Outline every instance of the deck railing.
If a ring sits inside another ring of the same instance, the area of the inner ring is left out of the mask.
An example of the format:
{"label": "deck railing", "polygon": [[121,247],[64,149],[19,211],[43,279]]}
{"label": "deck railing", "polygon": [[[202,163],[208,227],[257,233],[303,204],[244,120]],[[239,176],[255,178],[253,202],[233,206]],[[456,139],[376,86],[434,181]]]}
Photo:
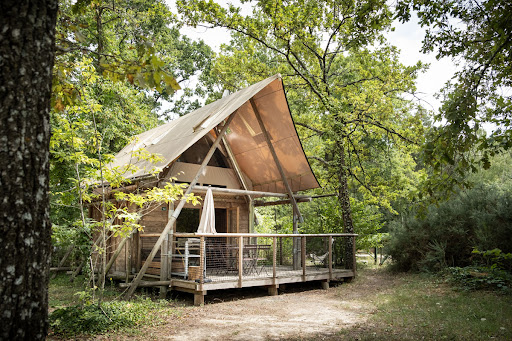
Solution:
{"label": "deck railing", "polygon": [[[237,286],[242,287],[242,282],[248,280],[291,277],[300,277],[304,280],[319,275],[324,276],[328,273],[328,279],[333,279],[342,271],[350,270],[355,274],[355,269],[344,269],[343,250],[347,238],[351,238],[354,249],[356,234],[260,234],[238,233],[197,234],[173,233],[169,237],[169,243],[162,255],[169,257],[161,260],[162,271],[167,277],[179,278],[199,283],[222,282],[238,282]],[[350,263],[355,264],[355,256]]]}

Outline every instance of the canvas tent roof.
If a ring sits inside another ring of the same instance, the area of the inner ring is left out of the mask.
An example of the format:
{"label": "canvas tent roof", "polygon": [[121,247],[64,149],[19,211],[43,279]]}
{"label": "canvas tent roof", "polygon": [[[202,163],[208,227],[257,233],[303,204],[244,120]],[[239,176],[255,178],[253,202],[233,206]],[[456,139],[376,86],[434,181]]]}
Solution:
{"label": "canvas tent roof", "polygon": [[[134,142],[128,145],[119,152],[110,167],[115,167],[133,163],[139,169],[129,177],[134,178],[147,175],[153,166],[164,168],[174,161],[187,149],[236,111],[237,113],[230,125],[226,138],[241,169],[252,180],[254,190],[281,193],[287,192],[259,125],[249,100],[252,98],[267,130],[270,135],[272,144],[283,167],[284,172],[293,191],[297,191],[320,187],[307,161],[292,120],[280,75],[275,75],[216,101],[182,117],[138,135]],[[149,152],[159,154],[165,160],[154,165],[147,161],[135,159],[131,153],[143,147]]]}

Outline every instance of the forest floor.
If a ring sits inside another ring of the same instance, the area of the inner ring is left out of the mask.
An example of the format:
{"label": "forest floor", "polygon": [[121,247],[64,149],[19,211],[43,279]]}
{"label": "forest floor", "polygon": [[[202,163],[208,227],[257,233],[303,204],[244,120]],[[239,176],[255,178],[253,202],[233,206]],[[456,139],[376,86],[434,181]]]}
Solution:
{"label": "forest floor", "polygon": [[420,339],[481,340],[485,339],[512,340],[512,296],[499,296],[493,293],[463,293],[454,291],[449,285],[432,277],[404,274],[394,274],[382,268],[366,268],[359,272],[358,277],[350,283],[340,283],[327,290],[322,290],[319,283],[288,285],[276,296],[267,296],[264,289],[243,289],[212,292],[207,295],[205,305],[198,307],[192,306],[192,297],[184,294],[174,298],[174,313],[166,315],[152,326],[146,326],[80,339],[109,340],[285,340],[387,340]]}

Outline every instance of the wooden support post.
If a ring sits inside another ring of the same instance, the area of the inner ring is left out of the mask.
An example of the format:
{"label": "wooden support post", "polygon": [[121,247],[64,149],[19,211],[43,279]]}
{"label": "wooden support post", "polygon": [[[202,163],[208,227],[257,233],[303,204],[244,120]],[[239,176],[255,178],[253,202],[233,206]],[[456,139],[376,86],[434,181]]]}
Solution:
{"label": "wooden support post", "polygon": [[273,285],[275,285],[277,280],[276,278],[277,273],[276,269],[277,255],[277,237],[274,236],[273,239],[273,277]]}
{"label": "wooden support post", "polygon": [[302,280],[305,281],[306,279],[306,237],[304,236],[302,237],[301,238],[301,261],[303,273],[302,274]]}
{"label": "wooden support post", "polygon": [[141,234],[138,230],[135,235],[134,241],[136,253],[136,261],[135,259],[136,265],[136,270],[141,268],[142,264],[142,244],[140,234],[141,236]]}
{"label": "wooden support post", "polygon": [[[245,191],[249,191],[249,188],[247,184],[245,179],[232,150],[225,137],[223,135],[222,141],[227,153],[230,160],[237,176],[242,187]],[[252,233],[254,232],[254,202],[250,194],[245,194],[249,204],[249,232]],[[238,216],[239,212],[237,206],[237,234],[239,227],[238,221],[239,217]]]}
{"label": "wooden support post", "polygon": [[[173,229],[171,229],[169,235],[169,244],[170,244],[168,249],[169,255],[168,274],[168,279],[172,279],[172,268],[173,258],[172,256],[175,252],[175,240],[174,233]],[[172,290],[172,280],[171,280],[169,286],[169,290]]]}
{"label": "wooden support post", "polygon": [[[129,247],[131,243],[129,242],[128,241],[125,247],[125,283],[129,283],[130,267],[129,261],[130,253]],[[131,239],[130,237],[129,240]]]}
{"label": "wooden support post", "polygon": [[250,233],[254,233],[254,215],[255,217],[254,210],[254,201],[251,201],[249,204],[249,231]]}
{"label": "wooden support post", "polygon": [[132,296],[147,270],[159,249],[165,237],[171,229],[185,204],[187,199],[207,165],[221,141],[222,137],[226,132],[231,122],[237,113],[235,112],[230,116],[205,157],[196,175],[187,190],[185,194],[184,194],[175,210],[165,227],[160,236],[136,277],[132,282],[132,283],[124,298],[129,298]]}
{"label": "wooden support post", "polygon": [[[292,248],[293,266],[293,270],[298,270],[299,268],[299,240],[301,239],[293,237],[292,242]],[[296,213],[294,212],[292,221],[293,227],[293,234],[297,234],[298,232],[298,221]]]}
{"label": "wooden support post", "polygon": [[[166,281],[168,278],[168,273],[169,245],[169,236],[167,233],[161,247],[161,251],[160,256],[161,254],[160,275],[160,281]],[[165,299],[167,295],[167,290],[168,286],[166,285],[162,285],[164,286],[160,286],[160,293],[159,295],[161,299]]]}
{"label": "wooden support post", "polygon": [[329,289],[329,282],[328,280],[324,280],[321,282],[322,288],[323,289],[325,290]]}
{"label": "wooden support post", "polygon": [[256,106],[253,98],[251,98],[250,101],[253,110],[263,133],[269,149],[271,153],[275,163],[278,169],[285,187],[287,191],[293,207],[298,216],[300,222],[303,222],[303,219],[301,215],[296,201],[283,169],[271,141],[269,133],[265,127],[258,110]]}
{"label": "wooden support post", "polygon": [[[254,200],[254,206],[258,207],[262,207],[275,206],[288,204],[292,203],[290,199],[283,199],[285,200],[280,200],[268,202],[266,202],[258,200]],[[313,201],[311,197],[305,198],[296,196],[296,201],[300,203],[301,202],[309,202]]]}
{"label": "wooden support post", "polygon": [[204,305],[204,293],[202,291],[198,291],[194,293],[194,305],[196,306],[200,306]]}
{"label": "wooden support post", "polygon": [[[236,159],[232,150],[225,137],[223,135],[222,140],[223,144],[229,159],[230,160],[232,164],[232,168],[234,169],[235,173],[236,174],[243,189],[247,191],[249,190],[249,188],[241,170]],[[252,197],[250,195],[246,195],[246,199],[247,198],[249,203],[253,202],[252,201]]]}
{"label": "wooden support post", "polygon": [[271,296],[276,296],[278,295],[278,291],[279,285],[272,285],[268,287],[268,295]]}
{"label": "wooden support post", "polygon": [[283,238],[279,238],[278,241],[279,239],[279,265],[282,265],[283,263]]}
{"label": "wooden support post", "polygon": [[[244,195],[257,196],[270,197],[285,198],[289,198],[288,194],[282,193],[271,192],[259,191],[253,191],[249,190],[226,188],[212,187],[196,185],[194,187],[194,192],[199,193],[206,193],[208,189],[212,189],[211,190],[213,194],[233,194]],[[309,196],[303,195],[294,195],[295,201],[310,198]],[[190,187],[185,185],[184,189]]]}
{"label": "wooden support post", "polygon": [[238,287],[242,289],[243,279],[243,237],[241,236],[239,237],[238,238],[238,244],[239,248],[238,259],[238,270],[239,274]]}
{"label": "wooden support post", "polygon": [[329,276],[329,280],[332,280],[333,278],[333,237],[331,236],[329,236],[328,241],[328,258]]}
{"label": "wooden support post", "polygon": [[238,205],[236,208],[236,233],[239,233],[240,217],[240,208]]}
{"label": "wooden support post", "polygon": [[[63,257],[60,261],[57,268],[63,268],[63,266],[70,255],[73,249],[74,249],[74,245],[70,245],[66,251],[65,255]],[[54,279],[57,275],[57,270],[56,272],[52,274],[51,279]]]}
{"label": "wooden support post", "polygon": [[[168,239],[169,241],[168,254],[169,252],[168,273],[168,278],[171,279],[172,269],[172,263],[173,259],[172,255],[175,254],[175,241],[174,234],[175,226],[173,225],[170,230]],[[168,207],[168,220],[170,220],[174,211],[174,204],[173,202],[169,202]],[[172,280],[169,285],[170,291],[172,288]]]}

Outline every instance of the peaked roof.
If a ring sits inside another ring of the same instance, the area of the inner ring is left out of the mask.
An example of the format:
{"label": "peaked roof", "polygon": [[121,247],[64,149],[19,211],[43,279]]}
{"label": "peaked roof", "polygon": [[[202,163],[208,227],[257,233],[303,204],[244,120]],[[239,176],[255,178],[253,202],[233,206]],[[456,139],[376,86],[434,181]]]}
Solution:
{"label": "peaked roof", "polygon": [[[254,190],[282,193],[287,193],[282,180],[263,135],[249,100],[252,98],[267,130],[271,137],[271,141],[293,191],[297,191],[320,187],[307,161],[292,120],[280,75],[275,75],[214,102],[168,123],[137,135],[135,141],[129,144],[118,153],[109,167],[123,166],[132,162],[138,169],[130,178],[134,178],[148,175],[153,167],[165,168],[175,160],[186,150],[232,114],[237,113],[230,125],[226,138],[242,171],[252,180]],[[164,160],[156,164],[133,157],[131,153],[144,147],[149,153],[159,154]]]}

